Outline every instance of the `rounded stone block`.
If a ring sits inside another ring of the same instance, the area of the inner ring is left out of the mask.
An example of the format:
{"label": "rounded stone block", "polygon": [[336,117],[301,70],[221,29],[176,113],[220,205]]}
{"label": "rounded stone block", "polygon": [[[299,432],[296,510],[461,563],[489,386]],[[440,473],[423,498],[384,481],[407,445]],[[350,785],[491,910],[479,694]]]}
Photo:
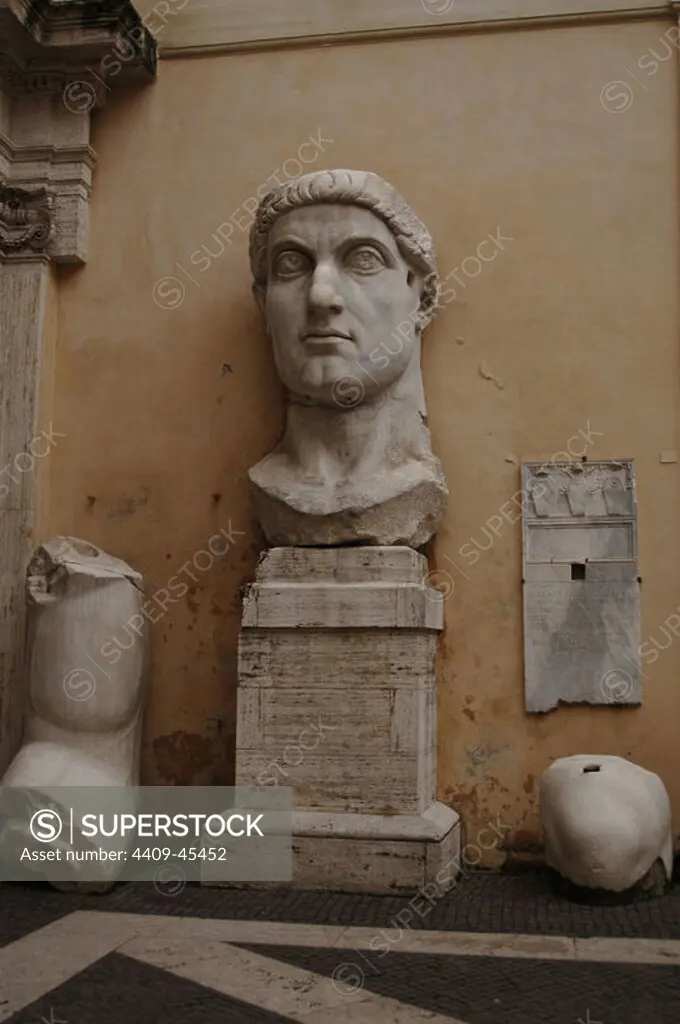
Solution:
{"label": "rounded stone block", "polygon": [[[611,755],[576,755],[556,760],[540,780],[540,810],[545,839],[545,858],[548,866],[585,896],[587,890],[614,893],[630,900],[657,893],[665,888],[672,874],[673,858],[670,801],[663,782],[657,775],[623,758]],[[567,894],[579,899],[579,892],[567,890]]]}

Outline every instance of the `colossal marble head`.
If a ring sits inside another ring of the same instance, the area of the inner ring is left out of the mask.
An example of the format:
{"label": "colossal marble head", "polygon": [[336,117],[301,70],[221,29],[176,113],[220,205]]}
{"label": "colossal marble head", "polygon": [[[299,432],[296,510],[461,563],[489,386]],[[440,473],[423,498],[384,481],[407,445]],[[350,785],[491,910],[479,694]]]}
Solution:
{"label": "colossal marble head", "polygon": [[257,517],[271,546],[362,544],[422,546],[431,537],[439,522],[448,492],[439,461],[433,455],[424,419],[425,407],[420,361],[420,336],[438,308],[439,284],[433,244],[429,232],[396,191],[375,173],[342,169],[315,172],[280,186],[263,198],[251,230],[250,253],[254,294],[263,313],[279,375],[289,393],[285,434],[277,446],[249,471]]}
{"label": "colossal marble head", "polygon": [[271,191],[262,201],[251,230],[250,253],[254,292],[271,337],[278,374],[292,395],[319,405],[354,406],[352,380],[361,383],[361,401],[376,397],[395,383],[409,367],[420,370],[419,335],[434,315],[440,290],[433,244],[429,231],[392,187],[374,173],[350,170],[328,170],[308,174]]}

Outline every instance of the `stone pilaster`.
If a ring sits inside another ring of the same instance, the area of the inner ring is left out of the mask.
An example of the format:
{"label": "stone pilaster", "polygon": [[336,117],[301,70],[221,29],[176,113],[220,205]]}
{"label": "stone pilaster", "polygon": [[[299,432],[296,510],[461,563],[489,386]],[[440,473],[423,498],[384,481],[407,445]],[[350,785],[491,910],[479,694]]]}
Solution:
{"label": "stone pilaster", "polygon": [[[0,264],[0,379],[3,399],[0,403],[0,659],[0,750],[2,767],[20,741],[22,696],[21,676],[25,622],[24,572],[33,539],[37,458],[44,448],[39,447],[38,414],[38,384],[41,374],[43,330],[50,271],[48,260],[37,251],[41,221],[32,221],[36,234],[26,225],[26,250],[19,248],[19,231],[8,231],[3,216],[3,193],[0,189],[0,252],[6,254],[9,247],[17,257],[13,260],[5,259]],[[15,214],[26,207],[13,207]]]}
{"label": "stone pilaster", "polygon": [[90,145],[90,115],[116,84],[138,78],[152,82],[155,71],[155,45],[129,0],[22,0],[0,0],[0,775],[20,743],[24,687],[23,672],[25,613],[24,579],[27,561],[36,541],[36,513],[44,479],[46,458],[58,432],[58,425],[50,422],[53,331],[48,328],[55,315],[59,264],[85,264],[88,250],[88,208],[96,156]]}

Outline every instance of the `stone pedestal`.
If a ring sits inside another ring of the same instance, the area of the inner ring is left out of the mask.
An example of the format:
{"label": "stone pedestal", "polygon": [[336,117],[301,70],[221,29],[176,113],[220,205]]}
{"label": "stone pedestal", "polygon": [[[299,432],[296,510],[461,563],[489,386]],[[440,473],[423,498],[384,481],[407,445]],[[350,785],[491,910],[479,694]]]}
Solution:
{"label": "stone pedestal", "polygon": [[240,640],[236,785],[290,785],[294,792],[294,887],[375,893],[415,893],[428,882],[445,891],[456,878],[460,837],[458,814],[436,800],[436,693],[434,669],[437,639],[443,625],[443,597],[426,582],[427,559],[408,547],[290,548],[271,549],[262,558],[244,603]]}

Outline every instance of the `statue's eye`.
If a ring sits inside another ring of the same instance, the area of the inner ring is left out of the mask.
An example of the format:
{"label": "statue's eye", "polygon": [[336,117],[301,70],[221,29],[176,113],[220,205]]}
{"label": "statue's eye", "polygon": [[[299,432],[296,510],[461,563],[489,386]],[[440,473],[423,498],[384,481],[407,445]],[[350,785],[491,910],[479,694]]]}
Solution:
{"label": "statue's eye", "polygon": [[291,277],[305,272],[310,269],[311,265],[310,259],[303,253],[297,250],[284,250],[275,258],[273,270],[277,277]]}
{"label": "statue's eye", "polygon": [[386,264],[384,259],[380,252],[371,246],[363,245],[353,249],[347,254],[345,262],[348,268],[356,272],[367,274],[376,273],[385,268]]}

